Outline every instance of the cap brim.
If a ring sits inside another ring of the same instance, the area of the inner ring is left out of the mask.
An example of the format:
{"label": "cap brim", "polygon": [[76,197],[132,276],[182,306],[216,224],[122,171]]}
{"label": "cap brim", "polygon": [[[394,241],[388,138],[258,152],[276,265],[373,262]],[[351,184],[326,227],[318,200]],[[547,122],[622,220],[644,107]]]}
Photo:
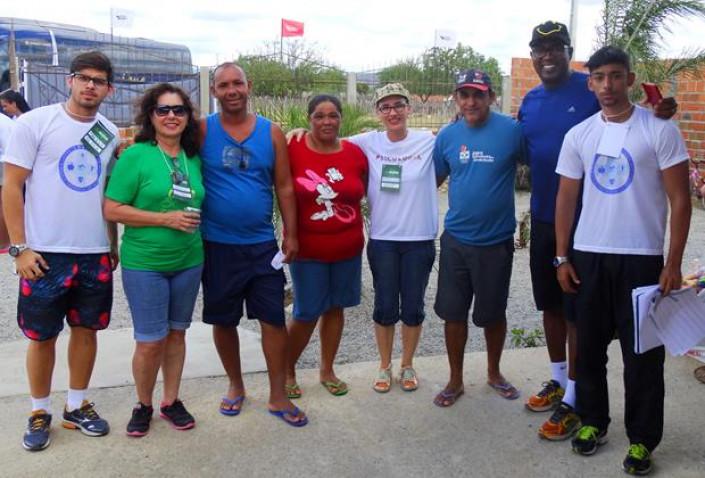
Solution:
{"label": "cap brim", "polygon": [[455,89],[456,91],[465,88],[472,88],[477,89],[481,91],[487,91],[491,88],[487,85],[485,85],[473,83],[464,83],[466,84],[457,85]]}

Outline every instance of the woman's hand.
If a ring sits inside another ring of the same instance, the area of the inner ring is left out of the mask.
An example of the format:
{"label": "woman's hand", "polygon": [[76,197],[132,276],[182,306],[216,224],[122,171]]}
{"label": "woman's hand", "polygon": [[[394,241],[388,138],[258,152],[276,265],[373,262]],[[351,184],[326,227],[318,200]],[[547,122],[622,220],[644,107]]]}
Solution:
{"label": "woman's hand", "polygon": [[164,226],[184,232],[191,233],[196,231],[200,224],[200,214],[196,212],[182,211],[177,210],[163,213],[164,217]]}

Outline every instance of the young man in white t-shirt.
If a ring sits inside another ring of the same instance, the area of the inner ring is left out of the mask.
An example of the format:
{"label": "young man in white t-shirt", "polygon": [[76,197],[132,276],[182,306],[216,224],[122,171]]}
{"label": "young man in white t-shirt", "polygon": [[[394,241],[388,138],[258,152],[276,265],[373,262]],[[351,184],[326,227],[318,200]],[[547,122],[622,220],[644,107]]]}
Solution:
{"label": "young man in white t-shirt", "polygon": [[367,195],[370,207],[370,227],[367,254],[372,275],[375,294],[373,318],[376,338],[381,360],[379,371],[372,387],[376,391],[382,393],[390,391],[392,379],[392,354],[396,323],[401,320],[402,353],[399,376],[400,387],[406,392],[418,389],[418,378],[412,362],[418,345],[424,319],[424,297],[435,255],[435,239],[438,227],[437,189],[432,155],[435,137],[431,132],[408,130],[407,121],[410,111],[410,92],[400,83],[390,83],[376,90],[373,101],[384,130],[359,134],[348,138],[363,150],[368,160],[369,172]]}
{"label": "young man in white t-shirt", "polygon": [[[664,403],[664,347],[658,347],[642,354],[635,355],[631,292],[636,287],[658,283],[664,295],[680,287],[682,257],[689,229],[691,206],[688,188],[688,154],[678,128],[669,121],[658,119],[648,111],[630,103],[628,92],[635,80],[626,52],[614,47],[604,47],[593,54],[586,65],[590,72],[588,84],[600,103],[601,111],[571,129],[565,137],[556,170],[561,177],[556,209],[556,256],[554,260],[560,285],[566,293],[576,294],[577,357],[576,366],[576,406],[582,425],[572,443],[573,451],[583,455],[592,455],[606,440],[607,427],[610,422],[606,372],[607,348],[616,331],[620,340],[624,365],[625,407],[625,427],[631,444],[622,467],[629,474],[645,475],[651,470],[651,453],[662,439]],[[575,235],[572,263],[568,259],[569,238],[581,182],[583,186],[582,210]],[[663,252],[668,205],[671,209],[669,252],[664,265]]]}
{"label": "young man in white t-shirt", "polygon": [[109,433],[109,427],[85,398],[96,355],[96,331],[108,327],[112,302],[112,271],[117,265],[117,243],[115,226],[108,228],[102,216],[102,206],[105,181],[119,137],[117,128],[97,111],[101,103],[112,91],[113,72],[110,60],[99,51],[77,55],[72,61],[67,79],[70,95],[66,102],[32,110],[17,120],[4,157],[5,169],[3,207],[11,241],[9,252],[14,259],[20,282],[18,305],[18,325],[30,341],[27,353],[28,379],[32,401],[32,411],[22,445],[29,451],[40,451],[49,445],[51,418],[49,400],[57,337],[63,328],[64,316],[71,327],[69,343],[69,389],[62,424],[65,428],[79,429],[88,436],[101,436]]}

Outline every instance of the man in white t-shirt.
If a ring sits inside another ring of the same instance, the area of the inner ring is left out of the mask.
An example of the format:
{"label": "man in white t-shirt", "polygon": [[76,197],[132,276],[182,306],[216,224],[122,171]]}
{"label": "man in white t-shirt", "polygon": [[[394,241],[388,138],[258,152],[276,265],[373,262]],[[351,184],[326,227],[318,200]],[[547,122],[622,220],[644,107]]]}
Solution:
{"label": "man in white t-shirt", "polygon": [[[590,72],[588,84],[600,103],[601,111],[571,129],[565,136],[556,171],[561,176],[556,208],[556,257],[554,262],[561,287],[566,293],[576,294],[577,357],[576,366],[576,406],[582,425],[572,443],[573,451],[583,455],[592,455],[606,440],[607,427],[610,422],[606,374],[607,348],[616,332],[620,340],[624,365],[625,407],[625,427],[631,444],[622,467],[629,474],[645,475],[651,470],[651,453],[662,439],[664,404],[664,347],[658,347],[642,354],[635,354],[631,291],[636,287],[658,283],[664,295],[680,287],[682,257],[689,229],[691,206],[688,188],[688,154],[678,128],[669,121],[658,119],[648,111],[630,103],[628,93],[635,80],[627,53],[609,45],[595,52],[586,64]],[[582,209],[574,239],[574,257],[568,261],[569,238],[581,182],[584,183]],[[663,257],[665,229],[669,204],[671,209],[669,250],[665,265]]]}
{"label": "man in white t-shirt", "polygon": [[3,192],[3,207],[11,241],[9,252],[14,259],[20,282],[18,305],[18,325],[30,340],[27,353],[28,379],[32,401],[32,411],[22,444],[26,450],[40,451],[49,445],[51,416],[49,402],[56,339],[63,328],[64,316],[71,327],[69,345],[69,389],[62,425],[67,428],[80,430],[88,436],[101,436],[109,433],[109,427],[85,398],[96,355],[96,331],[108,327],[112,302],[112,271],[117,266],[116,229],[112,224],[109,231],[102,215],[103,190],[106,178],[119,137],[117,128],[98,112],[99,105],[112,90],[113,71],[110,60],[99,51],[77,55],[72,61],[67,79],[70,95],[66,102],[35,109],[21,116],[16,122],[4,157],[5,173]]}
{"label": "man in white t-shirt", "polygon": [[2,158],[7,147],[10,135],[13,125],[13,121],[4,114],[0,113],[0,253],[5,253],[9,244],[9,239],[2,211],[2,199],[3,167]]}
{"label": "man in white t-shirt", "polygon": [[372,387],[376,392],[384,393],[390,390],[392,379],[392,366],[391,362],[396,323],[401,320],[402,353],[399,380],[402,389],[406,391],[417,390],[418,378],[412,362],[419,340],[424,319],[424,297],[435,255],[435,239],[438,228],[438,205],[435,172],[432,155],[435,137],[431,132],[408,130],[407,121],[410,110],[408,89],[398,83],[391,83],[376,90],[373,102],[385,130],[358,134],[348,139],[363,150],[368,160],[369,172],[367,195],[370,208],[370,227],[367,254],[372,275],[375,295],[373,318],[375,325],[375,333],[381,360],[379,371]]}

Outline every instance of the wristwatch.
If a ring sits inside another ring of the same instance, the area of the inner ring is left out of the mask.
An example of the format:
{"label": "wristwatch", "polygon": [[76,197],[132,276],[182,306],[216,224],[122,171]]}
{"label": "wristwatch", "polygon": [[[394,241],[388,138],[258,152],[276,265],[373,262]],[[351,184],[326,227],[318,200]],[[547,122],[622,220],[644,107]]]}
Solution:
{"label": "wristwatch", "polygon": [[14,244],[9,247],[8,252],[8,253],[11,257],[16,258],[25,250],[29,247],[25,244]]}
{"label": "wristwatch", "polygon": [[569,258],[565,256],[555,256],[553,260],[553,266],[556,268],[560,267],[562,264],[567,263],[569,262]]}

